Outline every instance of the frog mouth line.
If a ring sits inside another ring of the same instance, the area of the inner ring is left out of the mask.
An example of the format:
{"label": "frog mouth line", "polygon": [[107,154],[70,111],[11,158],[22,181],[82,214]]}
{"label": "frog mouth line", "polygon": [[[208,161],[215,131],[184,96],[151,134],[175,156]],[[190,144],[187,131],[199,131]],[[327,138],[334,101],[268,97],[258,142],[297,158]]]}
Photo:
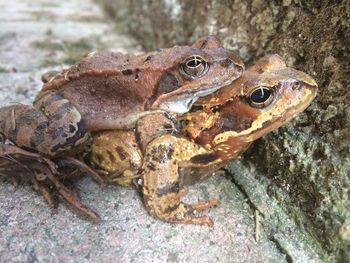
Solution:
{"label": "frog mouth line", "polygon": [[170,100],[163,103],[159,106],[160,109],[171,112],[179,114],[183,114],[188,112],[192,106],[199,98],[204,97],[213,93],[221,88],[222,88],[234,82],[231,80],[225,82],[220,85],[207,89],[205,89],[201,88],[201,90],[196,92],[179,95],[176,100]]}

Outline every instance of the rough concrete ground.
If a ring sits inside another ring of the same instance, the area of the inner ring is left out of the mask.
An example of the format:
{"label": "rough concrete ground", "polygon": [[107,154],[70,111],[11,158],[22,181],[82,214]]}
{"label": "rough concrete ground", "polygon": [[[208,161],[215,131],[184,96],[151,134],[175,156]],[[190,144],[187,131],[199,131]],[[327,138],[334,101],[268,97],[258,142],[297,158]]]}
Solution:
{"label": "rough concrete ground", "polygon": [[[245,196],[231,181],[229,177],[217,176],[190,188],[188,200],[192,202],[215,198],[222,200],[219,207],[211,209],[208,213],[215,221],[213,229],[203,226],[173,225],[158,221],[148,215],[137,192],[132,189],[99,185],[90,178],[85,178],[78,183],[83,200],[101,214],[103,222],[98,225],[86,220],[65,204],[61,204],[57,214],[52,214],[44,199],[29,186],[25,185],[16,187],[8,183],[0,182],[0,262],[197,262],[292,262],[319,262],[318,258],[301,241],[298,253],[303,255],[298,261],[276,241],[270,241],[262,228],[259,241],[254,241],[255,223],[254,212]],[[40,75],[49,69],[59,69],[64,65],[72,63],[80,56],[97,49],[133,50],[132,42],[124,36],[113,33],[112,23],[106,20],[97,5],[91,1],[25,0],[16,0],[10,1],[0,0],[1,17],[0,26],[0,107],[12,103],[30,103],[40,86]]]}

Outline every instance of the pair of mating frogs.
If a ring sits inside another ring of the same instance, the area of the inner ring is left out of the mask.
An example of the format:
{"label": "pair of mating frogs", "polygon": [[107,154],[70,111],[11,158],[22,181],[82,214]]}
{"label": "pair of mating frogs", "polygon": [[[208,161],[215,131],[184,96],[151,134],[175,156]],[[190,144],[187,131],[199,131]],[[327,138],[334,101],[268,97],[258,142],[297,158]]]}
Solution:
{"label": "pair of mating frogs", "polygon": [[[215,37],[210,36],[199,39],[191,46],[178,46],[149,53],[137,55],[106,52],[89,54],[78,64],[60,73],[50,72],[43,76],[44,85],[32,105],[14,105],[0,109],[0,131],[5,139],[0,148],[0,174],[7,178],[25,178],[30,180],[52,206],[56,205],[54,196],[58,194],[79,210],[98,222],[99,215],[81,202],[76,191],[68,188],[63,182],[78,171],[92,174],[100,182],[130,185],[136,181],[141,190],[146,208],[152,215],[166,222],[213,225],[209,217],[196,215],[195,211],[203,210],[218,204],[218,199],[189,205],[182,202],[181,197],[185,194],[184,184],[206,177],[222,167],[245,150],[255,140],[289,121],[308,106],[316,95],[317,86],[314,80],[306,74],[288,67],[278,55],[265,56],[245,72],[243,64],[231,51],[225,49]],[[77,159],[83,152],[95,170]]]}

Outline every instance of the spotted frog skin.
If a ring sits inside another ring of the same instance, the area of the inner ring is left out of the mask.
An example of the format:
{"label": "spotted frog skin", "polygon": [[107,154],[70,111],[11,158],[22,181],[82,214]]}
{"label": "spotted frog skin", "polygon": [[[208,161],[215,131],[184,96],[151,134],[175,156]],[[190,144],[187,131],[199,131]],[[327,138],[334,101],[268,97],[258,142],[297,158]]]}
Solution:
{"label": "spotted frog skin", "polygon": [[[232,84],[198,101],[192,111],[179,118],[181,125],[180,133],[176,135],[166,134],[150,141],[143,152],[138,150],[138,160],[143,157],[142,164],[126,167],[118,171],[125,179],[126,171],[134,173],[139,176],[145,205],[149,213],[158,218],[167,222],[177,223],[214,225],[212,219],[207,216],[198,216],[194,211],[200,211],[218,204],[219,200],[211,200],[190,205],[182,202],[181,197],[185,194],[184,183],[208,176],[245,151],[252,142],[288,122],[300,113],[312,102],[317,92],[317,85],[311,77],[304,73],[288,67],[278,55],[269,55],[261,59]],[[119,144],[118,135],[106,131],[95,136],[92,148],[92,160],[102,168],[112,172],[122,158],[126,161],[133,148],[113,148],[114,144]],[[136,140],[133,132],[128,132],[132,142]],[[111,181],[119,182],[114,176]],[[107,143],[111,147],[103,148]],[[122,156],[121,149],[126,154]],[[123,144],[127,143],[124,139]]]}
{"label": "spotted frog skin", "polygon": [[90,133],[102,130],[129,129],[135,127],[138,121],[148,115],[164,115],[164,112],[180,115],[186,113],[197,99],[207,95],[231,83],[240,76],[243,70],[243,63],[230,51],[223,48],[219,40],[211,36],[198,39],[192,46],[179,46],[139,55],[108,52],[92,53],[82,59],[80,63],[60,73],[49,73],[43,76],[44,86],[37,96],[32,106],[26,105],[14,105],[0,109],[0,133],[20,148],[34,150],[48,157],[55,157],[67,155],[73,155],[83,150],[89,141]]}

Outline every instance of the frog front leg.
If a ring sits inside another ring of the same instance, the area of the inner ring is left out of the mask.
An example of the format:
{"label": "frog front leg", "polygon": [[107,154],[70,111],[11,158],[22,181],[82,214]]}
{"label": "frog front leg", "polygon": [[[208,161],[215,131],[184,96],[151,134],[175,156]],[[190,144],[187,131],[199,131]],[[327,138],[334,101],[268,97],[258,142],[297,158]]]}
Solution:
{"label": "frog front leg", "polygon": [[177,132],[177,124],[175,119],[168,113],[157,113],[151,115],[143,116],[137,121],[136,130],[113,130],[101,131],[94,133],[91,145],[90,160],[95,167],[102,170],[106,173],[104,177],[105,182],[109,184],[116,184],[126,186],[132,185],[134,179],[139,177],[138,171],[141,169],[143,153],[149,143],[156,138],[168,133],[173,133]]}
{"label": "frog front leg", "polygon": [[215,199],[190,205],[182,202],[181,198],[185,193],[181,176],[179,172],[179,165],[183,162],[198,154],[202,154],[206,152],[203,148],[185,139],[175,137],[168,134],[156,139],[149,144],[146,150],[142,170],[142,184],[143,196],[146,207],[150,214],[162,220],[167,222],[189,224],[206,224],[211,227],[214,224],[211,218],[207,216],[197,216],[195,211],[204,210],[216,205],[220,202]]}
{"label": "frog front leg", "polygon": [[136,135],[138,144],[142,152],[144,152],[148,144],[156,138],[161,136],[165,134],[173,134],[178,133],[178,126],[177,119],[169,113],[165,112],[160,113],[156,113],[149,115],[144,116],[140,118],[137,122],[136,127]]}
{"label": "frog front leg", "polygon": [[89,137],[84,121],[79,112],[69,101],[64,98],[57,91],[48,91],[50,92],[41,93],[34,103],[34,107],[27,105],[16,105],[5,107],[0,109],[0,132],[8,139],[20,147],[28,149],[32,149],[51,157],[55,157],[70,153],[74,153],[82,150]]}

